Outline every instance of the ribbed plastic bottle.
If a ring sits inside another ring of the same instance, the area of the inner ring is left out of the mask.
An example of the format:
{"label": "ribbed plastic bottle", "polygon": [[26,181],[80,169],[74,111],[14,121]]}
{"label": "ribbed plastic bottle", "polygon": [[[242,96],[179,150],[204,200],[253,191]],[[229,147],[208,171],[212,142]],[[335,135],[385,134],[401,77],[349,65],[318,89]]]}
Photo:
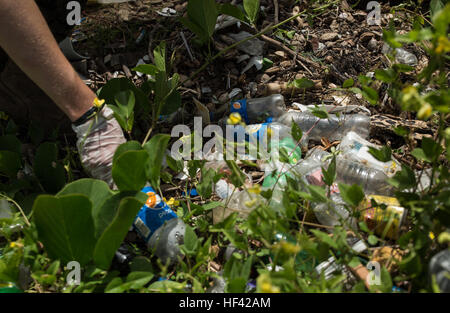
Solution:
{"label": "ribbed plastic bottle", "polygon": [[308,112],[289,111],[274,120],[278,122],[290,126],[294,121],[301,128],[304,133],[312,129],[308,135],[308,139],[316,141],[320,141],[323,136],[330,141],[334,141],[342,139],[348,131],[352,131],[357,132],[361,137],[366,138],[369,136],[369,129],[370,117],[362,114],[342,115],[338,116],[329,113],[329,117],[325,119],[321,119]]}
{"label": "ribbed plastic bottle", "polygon": [[184,241],[185,230],[186,226],[182,220],[178,218],[176,214],[161,198],[152,187],[146,186],[141,190],[149,196],[146,203],[138,213],[133,223],[133,227],[136,231],[145,241],[150,249],[154,251],[155,255],[161,259],[164,264],[168,263],[173,263],[177,261],[177,257],[182,255],[179,247]]}
{"label": "ribbed plastic bottle", "polygon": [[441,292],[446,293],[450,293],[450,279],[448,275],[450,274],[450,249],[448,249],[440,252],[432,257],[429,264],[429,272],[430,282],[432,282],[433,276],[435,276],[436,282]]}

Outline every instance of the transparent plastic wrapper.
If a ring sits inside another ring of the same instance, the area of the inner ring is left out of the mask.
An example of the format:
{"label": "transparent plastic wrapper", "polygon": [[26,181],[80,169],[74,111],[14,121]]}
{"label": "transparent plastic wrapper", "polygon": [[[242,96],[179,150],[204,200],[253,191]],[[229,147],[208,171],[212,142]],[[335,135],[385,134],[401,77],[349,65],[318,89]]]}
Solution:
{"label": "transparent plastic wrapper", "polygon": [[433,276],[435,276],[436,282],[441,292],[446,293],[450,293],[450,277],[449,279],[450,271],[450,249],[447,249],[440,252],[432,257],[429,264],[429,272],[430,282],[434,281],[433,280]]}
{"label": "transparent plastic wrapper", "polygon": [[[395,58],[396,62],[403,64],[412,66],[416,66],[418,64],[418,60],[416,56],[412,53],[402,48],[396,48],[395,51]],[[391,53],[392,53],[393,49],[387,44],[385,43],[382,48],[382,53],[386,54]]]}
{"label": "transparent plastic wrapper", "polygon": [[176,262],[178,257],[182,255],[179,247],[184,241],[185,228],[186,226],[182,220],[178,219],[177,215],[172,210],[150,186],[146,186],[141,190],[149,196],[146,203],[138,213],[133,223],[133,227],[136,231],[145,241],[150,249],[154,251],[155,255],[161,259],[164,264]]}
{"label": "transparent plastic wrapper", "polygon": [[350,130],[358,133],[364,138],[369,137],[369,131],[370,117],[365,115],[360,114],[342,115],[338,116],[333,114],[329,114],[329,117],[325,119],[321,119],[308,112],[289,111],[277,118],[276,121],[289,126],[294,122],[301,128],[304,133],[308,132],[311,128],[311,130],[307,137],[311,140],[320,142],[321,138],[323,137],[331,141],[341,140]]}
{"label": "transparent plastic wrapper", "polygon": [[369,147],[380,149],[381,147],[377,145],[371,143],[366,140],[353,131],[351,131],[343,138],[340,144],[338,149],[342,151],[341,156],[347,159],[356,161],[368,166],[368,167],[382,171],[389,177],[391,177],[401,168],[401,164],[396,160],[393,157],[391,161],[383,162],[379,161],[373,156],[369,152]]}

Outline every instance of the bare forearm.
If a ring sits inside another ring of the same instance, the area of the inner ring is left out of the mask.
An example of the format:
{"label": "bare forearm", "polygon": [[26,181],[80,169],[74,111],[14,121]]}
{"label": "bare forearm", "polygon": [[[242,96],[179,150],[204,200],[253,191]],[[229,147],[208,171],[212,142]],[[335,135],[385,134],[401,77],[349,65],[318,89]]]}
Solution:
{"label": "bare forearm", "polygon": [[62,53],[34,0],[0,0],[0,45],[21,69],[51,98],[73,122],[91,107],[95,95],[83,82]]}

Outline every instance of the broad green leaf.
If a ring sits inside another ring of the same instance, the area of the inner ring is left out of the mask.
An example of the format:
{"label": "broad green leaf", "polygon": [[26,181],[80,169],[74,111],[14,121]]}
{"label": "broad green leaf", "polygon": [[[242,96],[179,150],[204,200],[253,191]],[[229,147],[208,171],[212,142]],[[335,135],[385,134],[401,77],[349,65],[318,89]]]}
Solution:
{"label": "broad green leaf", "polygon": [[337,174],[336,173],[336,157],[333,157],[333,158],[328,167],[328,169],[322,168],[323,179],[326,185],[331,186],[336,179]]}
{"label": "broad green leaf", "polygon": [[258,0],[244,0],[243,3],[244,9],[250,22],[254,24],[256,21],[257,17],[260,7],[260,1]]}
{"label": "broad green leaf", "polygon": [[96,210],[91,213],[93,218],[95,231],[94,236],[97,241],[100,237],[111,224],[118,213],[118,209],[121,204],[122,200],[126,198],[132,197],[143,203],[147,200],[148,196],[144,193],[140,191],[121,192],[107,198]]}
{"label": "broad green leaf", "polygon": [[236,18],[242,21],[245,21],[245,16],[241,9],[240,8],[229,3],[225,3],[223,4],[218,4],[218,13],[228,15]]}
{"label": "broad green leaf", "polygon": [[[187,25],[191,25],[190,29],[199,36],[202,41],[205,42],[209,41],[214,32],[218,13],[216,2],[213,0],[190,0],[188,3],[187,12],[190,23]],[[191,29],[192,25],[195,25],[194,29]]]}
{"label": "broad green leaf", "polygon": [[147,177],[152,187],[156,189],[159,188],[160,182],[161,167],[163,158],[166,151],[170,136],[166,134],[157,134],[151,138],[149,142],[144,145],[144,148],[147,152],[149,156],[148,160],[146,164],[145,171]]}
{"label": "broad green leaf", "polygon": [[142,145],[137,141],[127,141],[119,146],[116,150],[113,157],[113,163],[115,163],[115,162],[119,156],[128,151],[136,151],[143,150]]}
{"label": "broad green leaf", "polygon": [[343,88],[348,88],[353,86],[354,84],[354,80],[352,78],[348,78],[350,79],[345,80],[343,84]]}
{"label": "broad green leaf", "polygon": [[174,90],[167,98],[165,102],[165,103],[162,104],[161,112],[159,112],[163,115],[168,115],[173,113],[179,109],[181,105],[181,96],[178,90]]}
{"label": "broad green leaf", "polygon": [[102,88],[98,90],[97,94],[100,99],[105,99],[106,103],[110,105],[115,103],[115,97],[117,93],[124,91],[130,90],[134,93],[135,97],[136,111],[135,115],[142,114],[149,114],[151,106],[149,99],[144,92],[135,86],[129,79],[125,78],[115,78],[108,81]]}
{"label": "broad green leaf", "polygon": [[126,282],[127,280],[127,285],[129,285],[129,289],[137,290],[144,287],[148,282],[150,282],[154,275],[153,273],[145,272],[137,272],[135,271],[130,273],[127,277]]}
{"label": "broad green leaf", "polygon": [[387,146],[384,146],[379,149],[373,148],[374,147],[369,147],[369,151],[368,152],[376,159],[382,162],[387,162],[391,160],[391,156],[392,152],[391,148]]}
{"label": "broad green leaf", "polygon": [[141,151],[128,151],[121,154],[116,160],[113,164],[112,171],[112,176],[119,190],[124,191],[136,191],[142,189],[147,181],[146,168],[150,159],[148,152],[143,150]]}
{"label": "broad green leaf", "polygon": [[91,214],[92,205],[89,199],[83,195],[69,195],[57,197],[46,195],[41,195],[36,200],[33,207],[33,217],[38,233],[39,240],[43,243],[48,255],[53,259],[58,259],[65,263],[72,261],[77,261],[83,266],[91,260],[95,243],[94,234],[94,226]]}
{"label": "broad green leaf", "polygon": [[130,269],[131,271],[142,272],[149,272],[153,273],[153,267],[151,261],[147,258],[143,256],[137,256],[131,261],[130,265]]}
{"label": "broad green leaf", "polygon": [[58,161],[58,150],[56,144],[47,142],[40,145],[37,150],[34,162],[34,172],[39,181],[47,192],[55,193],[59,191],[64,185],[66,181],[65,172],[63,165]]}
{"label": "broad green leaf", "polygon": [[93,255],[95,264],[100,268],[104,269],[108,269],[110,265],[115,253],[120,246],[139,210],[144,203],[133,197],[127,197],[122,199],[118,208],[116,215],[110,224],[101,235],[96,244]]}
{"label": "broad green leaf", "polygon": [[95,216],[99,211],[101,207],[107,199],[113,196],[113,192],[109,188],[107,184],[103,181],[89,178],[83,178],[68,184],[56,195],[61,196],[75,194],[80,194],[88,197],[92,204],[92,215]]}
{"label": "broad green leaf", "polygon": [[432,0],[430,1],[430,5],[431,15],[429,16],[433,16],[441,10],[444,6],[444,2],[441,0]]}
{"label": "broad green leaf", "polygon": [[127,118],[130,117],[133,111],[135,104],[135,97],[134,93],[130,90],[126,90],[128,91],[123,91],[116,94],[115,97],[115,102],[117,106],[122,107],[124,114]]}
{"label": "broad green leaf", "polygon": [[338,183],[339,190],[342,198],[346,203],[350,205],[355,207],[359,205],[359,204],[364,198],[364,193],[361,187],[357,185],[347,185],[342,183]]}
{"label": "broad green leaf", "polygon": [[157,73],[158,69],[155,65],[151,64],[142,64],[135,67],[131,70],[145,74],[154,76]]}
{"label": "broad green leaf", "polygon": [[198,238],[193,229],[188,225],[187,224],[184,239],[184,249],[185,247],[187,253],[190,254],[191,254],[195,253],[198,247]]}
{"label": "broad green leaf", "polygon": [[5,151],[9,151],[17,153],[17,154],[21,154],[21,143],[17,137],[13,135],[6,135],[4,136],[0,136],[0,150]]}
{"label": "broad green leaf", "polygon": [[14,177],[17,173],[21,166],[21,159],[20,154],[16,153],[17,152],[8,151],[2,150],[4,151],[0,151],[0,173],[6,175],[10,177]]}
{"label": "broad green leaf", "polygon": [[230,178],[231,182],[234,186],[238,188],[242,186],[244,184],[246,176],[245,175],[237,165],[235,161],[233,160],[226,160],[226,162],[228,166],[231,170],[231,174]]}

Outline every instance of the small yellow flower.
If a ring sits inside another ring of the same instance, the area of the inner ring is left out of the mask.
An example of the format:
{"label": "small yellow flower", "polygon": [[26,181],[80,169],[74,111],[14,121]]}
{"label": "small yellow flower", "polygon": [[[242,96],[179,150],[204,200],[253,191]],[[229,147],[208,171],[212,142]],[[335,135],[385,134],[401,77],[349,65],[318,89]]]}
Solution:
{"label": "small yellow flower", "polygon": [[246,201],[244,204],[248,207],[250,208],[254,206],[257,202],[257,199],[255,198],[249,201]]}
{"label": "small yellow flower", "polygon": [[435,239],[435,236],[433,232],[429,232],[429,237],[432,241],[433,240]]}
{"label": "small yellow flower", "polygon": [[437,54],[446,53],[450,52],[450,42],[446,36],[440,36],[438,39],[438,43],[435,49],[435,53]]}
{"label": "small yellow flower", "polygon": [[405,87],[402,91],[402,102],[406,103],[416,99],[419,95],[417,90],[416,87],[410,85],[410,86]]}
{"label": "small yellow flower", "polygon": [[428,119],[431,115],[433,110],[431,105],[429,103],[425,102],[425,104],[424,102],[418,112],[417,117],[420,119],[424,120]]}
{"label": "small yellow flower", "polygon": [[168,204],[166,205],[173,206],[179,206],[180,203],[177,199],[176,201],[173,197],[171,198],[167,201],[166,200],[164,201]]}
{"label": "small yellow flower", "polygon": [[105,102],[105,100],[103,99],[101,100],[96,97],[93,102],[93,105],[98,108],[100,108]]}
{"label": "small yellow flower", "polygon": [[266,282],[261,284],[261,289],[262,293],[279,293],[280,291],[279,287],[271,285],[273,284]]}
{"label": "small yellow flower", "polygon": [[256,194],[260,194],[261,192],[261,186],[258,184],[254,184],[252,187],[248,188],[248,192],[251,193]]}
{"label": "small yellow flower", "polygon": [[11,242],[10,245],[11,248],[22,248],[24,245],[22,243],[15,241],[16,242]]}
{"label": "small yellow flower", "polygon": [[241,115],[239,113],[235,112],[233,114],[232,112],[227,120],[227,124],[232,125],[240,124],[242,120]]}

